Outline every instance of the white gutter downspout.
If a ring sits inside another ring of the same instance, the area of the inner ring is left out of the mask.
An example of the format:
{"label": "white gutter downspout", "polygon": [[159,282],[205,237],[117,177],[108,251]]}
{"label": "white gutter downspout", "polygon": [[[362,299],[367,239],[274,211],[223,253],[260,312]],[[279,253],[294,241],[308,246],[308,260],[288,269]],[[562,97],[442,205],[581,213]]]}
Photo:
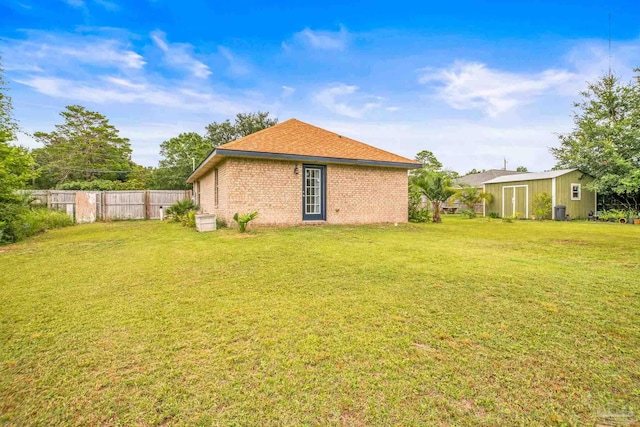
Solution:
{"label": "white gutter downspout", "polygon": [[556,178],[552,178],[552,184],[551,182],[552,190],[551,188],[552,194],[552,220],[556,220],[555,216],[556,196]]}

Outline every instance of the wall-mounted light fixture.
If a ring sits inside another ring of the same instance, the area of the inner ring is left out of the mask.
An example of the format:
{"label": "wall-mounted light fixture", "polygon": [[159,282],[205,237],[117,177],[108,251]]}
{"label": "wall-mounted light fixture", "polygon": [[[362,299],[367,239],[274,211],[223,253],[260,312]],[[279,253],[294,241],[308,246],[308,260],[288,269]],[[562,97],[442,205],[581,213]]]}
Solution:
{"label": "wall-mounted light fixture", "polygon": [[294,174],[298,175],[299,173],[299,168],[297,164],[294,169]]}

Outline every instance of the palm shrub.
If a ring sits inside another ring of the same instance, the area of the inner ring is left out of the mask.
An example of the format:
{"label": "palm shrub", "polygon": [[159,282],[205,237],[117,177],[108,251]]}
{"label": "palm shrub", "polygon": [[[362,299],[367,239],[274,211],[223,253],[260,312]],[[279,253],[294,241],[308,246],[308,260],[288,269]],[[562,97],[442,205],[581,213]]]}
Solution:
{"label": "palm shrub", "polygon": [[489,202],[493,201],[493,196],[489,193],[483,191],[477,187],[465,185],[456,191],[454,196],[456,200],[465,205],[467,209],[462,212],[464,217],[473,218],[476,216],[474,208],[475,205],[484,201]]}
{"label": "palm shrub", "polygon": [[440,212],[442,203],[455,194],[455,190],[451,186],[451,178],[448,172],[427,170],[423,170],[411,177],[410,185],[412,189],[418,192],[426,197],[432,205],[433,209],[433,216],[432,221],[435,223],[441,223],[441,218]]}
{"label": "palm shrub", "polygon": [[234,214],[233,219],[237,222],[239,227],[239,232],[244,233],[249,222],[253,220],[258,217],[258,213],[257,211],[253,211],[253,212],[245,214],[241,214],[237,213]]}
{"label": "palm shrub", "polygon": [[174,222],[180,222],[182,225],[190,227],[195,227],[195,214],[199,207],[190,199],[179,201],[169,207],[166,212],[167,216]]}

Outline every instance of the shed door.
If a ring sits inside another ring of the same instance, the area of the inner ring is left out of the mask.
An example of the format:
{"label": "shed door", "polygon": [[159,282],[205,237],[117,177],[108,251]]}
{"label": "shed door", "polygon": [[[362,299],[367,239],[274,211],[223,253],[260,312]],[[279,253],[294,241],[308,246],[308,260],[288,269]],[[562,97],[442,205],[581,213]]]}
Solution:
{"label": "shed door", "polygon": [[515,211],[514,209],[515,199],[515,187],[503,187],[503,212],[502,217],[512,217]]}
{"label": "shed door", "polygon": [[526,185],[522,185],[518,186],[509,186],[503,187],[503,217],[512,217],[515,213],[519,213],[519,217],[524,218],[528,217],[528,193]]}
{"label": "shed door", "polygon": [[521,218],[526,218],[527,214],[527,202],[528,204],[527,195],[527,187],[515,187],[515,212],[519,213]]}

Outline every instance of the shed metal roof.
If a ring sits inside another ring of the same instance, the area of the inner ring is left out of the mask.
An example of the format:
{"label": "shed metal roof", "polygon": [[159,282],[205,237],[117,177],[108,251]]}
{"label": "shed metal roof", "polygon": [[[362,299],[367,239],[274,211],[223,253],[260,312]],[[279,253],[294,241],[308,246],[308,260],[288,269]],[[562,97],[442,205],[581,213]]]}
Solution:
{"label": "shed metal roof", "polygon": [[504,183],[511,182],[524,181],[528,181],[544,179],[550,179],[558,177],[577,170],[579,169],[564,169],[538,173],[528,173],[512,175],[501,176],[484,182],[484,184]]}

